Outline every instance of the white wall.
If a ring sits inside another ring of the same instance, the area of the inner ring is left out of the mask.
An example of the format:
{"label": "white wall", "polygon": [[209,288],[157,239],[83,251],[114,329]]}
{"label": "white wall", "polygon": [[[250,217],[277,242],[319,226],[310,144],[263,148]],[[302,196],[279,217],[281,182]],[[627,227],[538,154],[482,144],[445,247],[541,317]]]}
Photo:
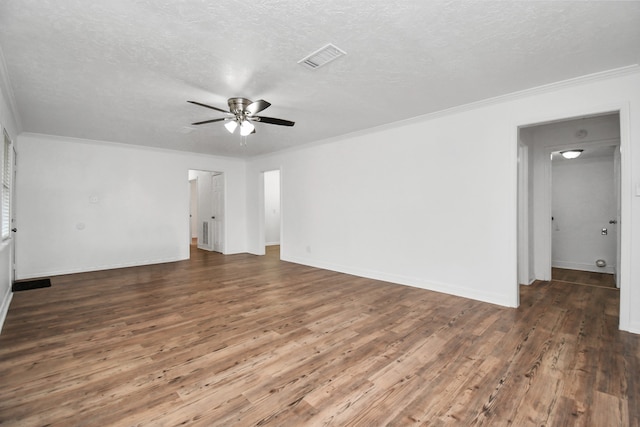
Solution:
{"label": "white wall", "polygon": [[264,173],[264,195],[265,205],[264,209],[265,215],[265,245],[276,245],[280,244],[280,170],[275,170],[273,171],[268,171]]}
{"label": "white wall", "polygon": [[188,259],[190,241],[189,220],[190,186],[188,180],[188,169],[222,170],[227,178],[227,253],[246,252],[245,181],[245,166],[244,161],[162,150],[155,150],[126,145],[22,133],[19,138],[17,189],[20,233],[17,242],[17,278],[26,278]]}
{"label": "white wall", "polygon": [[260,171],[280,168],[282,175],[282,259],[445,292],[509,306],[517,305],[517,128],[522,125],[621,109],[623,160],[622,164],[623,214],[628,225],[623,241],[623,260],[620,325],[622,329],[640,332],[640,312],[631,313],[630,305],[640,306],[640,263],[630,263],[640,255],[640,227],[631,228],[640,222],[640,197],[631,196],[632,184],[640,186],[640,168],[630,166],[640,164],[640,142],[629,135],[640,135],[640,74],[634,69],[559,84],[327,141],[321,144],[255,159],[248,164],[249,251],[259,253]]}
{"label": "white wall", "polygon": [[[516,144],[508,127],[485,126],[493,114],[489,109],[478,114],[469,112],[388,128],[365,134],[346,137],[333,142],[256,160],[249,164],[250,199],[248,212],[257,212],[259,173],[281,165],[282,207],[282,259],[295,262],[442,291],[506,305],[514,305],[517,297],[516,288],[515,238],[510,242],[507,230],[515,229],[515,218],[509,216],[511,206],[516,203],[515,184],[510,178],[515,172]],[[257,236],[259,218],[254,216],[250,225],[251,251],[260,251]],[[484,140],[503,142],[484,146]],[[459,126],[460,118],[469,125]]]}
{"label": "white wall", "polygon": [[[13,253],[12,238],[0,243],[0,330],[1,330],[11,301],[12,295],[11,289],[12,283],[12,265]],[[6,129],[15,146],[16,142],[16,136],[20,130],[18,119],[13,112],[12,106],[12,97],[8,83],[5,79],[5,72],[3,56],[0,50],[0,141],[3,141],[2,132],[2,128]]]}
{"label": "white wall", "polygon": [[[609,151],[607,156],[589,157],[584,156],[571,160],[554,158],[552,165],[552,214],[553,218],[552,245],[552,266],[562,268],[605,273],[614,273],[616,262],[616,240],[615,225],[609,225],[608,220],[616,218],[616,201],[614,185],[614,165],[613,152]],[[607,262],[607,267],[597,267],[596,262],[600,258]],[[601,234],[601,228],[607,228],[610,232],[606,235]]]}

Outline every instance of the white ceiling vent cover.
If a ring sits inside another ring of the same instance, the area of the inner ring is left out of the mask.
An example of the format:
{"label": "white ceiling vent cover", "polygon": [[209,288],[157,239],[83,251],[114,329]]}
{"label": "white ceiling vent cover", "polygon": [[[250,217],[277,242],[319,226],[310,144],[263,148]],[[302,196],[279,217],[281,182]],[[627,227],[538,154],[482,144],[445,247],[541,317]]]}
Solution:
{"label": "white ceiling vent cover", "polygon": [[337,47],[330,43],[312,53],[299,61],[298,63],[310,69],[315,69],[319,68],[336,59],[342,56],[346,55],[346,52]]}

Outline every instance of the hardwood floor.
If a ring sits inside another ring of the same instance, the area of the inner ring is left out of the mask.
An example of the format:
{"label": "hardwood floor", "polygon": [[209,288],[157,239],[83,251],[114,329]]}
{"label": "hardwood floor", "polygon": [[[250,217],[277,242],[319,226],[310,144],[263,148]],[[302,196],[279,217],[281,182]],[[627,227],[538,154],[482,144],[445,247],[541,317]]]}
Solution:
{"label": "hardwood floor", "polygon": [[55,277],[52,287],[15,293],[0,340],[0,420],[3,425],[38,426],[228,425],[251,426],[360,425],[609,426],[640,426],[640,336],[618,331],[618,292],[603,288],[539,282],[521,289],[521,307],[510,309],[448,295],[281,262],[276,250],[263,257],[244,254],[228,256],[194,250],[191,261]]}
{"label": "hardwood floor", "polygon": [[617,289],[614,276],[613,274],[609,274],[585,271],[556,268],[552,268],[552,280],[584,285],[595,286]]}

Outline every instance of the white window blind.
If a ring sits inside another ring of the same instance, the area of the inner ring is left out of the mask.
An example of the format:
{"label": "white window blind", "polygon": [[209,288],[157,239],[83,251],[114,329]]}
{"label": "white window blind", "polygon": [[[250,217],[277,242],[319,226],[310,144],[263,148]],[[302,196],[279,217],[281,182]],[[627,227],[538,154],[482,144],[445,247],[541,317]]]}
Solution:
{"label": "white window blind", "polygon": [[10,237],[11,219],[11,195],[12,159],[11,141],[5,129],[3,135],[4,137],[2,155],[2,169],[1,208],[1,228],[2,240],[6,240]]}

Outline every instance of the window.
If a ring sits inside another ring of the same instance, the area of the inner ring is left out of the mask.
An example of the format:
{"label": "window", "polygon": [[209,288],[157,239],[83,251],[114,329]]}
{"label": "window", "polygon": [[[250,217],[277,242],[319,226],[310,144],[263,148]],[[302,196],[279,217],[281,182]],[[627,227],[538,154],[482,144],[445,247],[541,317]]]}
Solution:
{"label": "window", "polygon": [[1,199],[1,235],[3,241],[10,237],[11,219],[11,194],[12,160],[12,152],[11,141],[5,129],[3,133],[4,138],[2,154],[2,176]]}

